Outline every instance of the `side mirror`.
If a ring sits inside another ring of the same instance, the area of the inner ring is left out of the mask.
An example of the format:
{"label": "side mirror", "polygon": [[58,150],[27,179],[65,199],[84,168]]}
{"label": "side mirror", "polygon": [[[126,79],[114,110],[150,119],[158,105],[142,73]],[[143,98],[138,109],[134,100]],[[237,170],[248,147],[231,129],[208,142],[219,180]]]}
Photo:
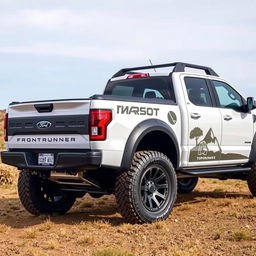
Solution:
{"label": "side mirror", "polygon": [[253,97],[248,97],[247,100],[247,110],[250,111],[256,108],[256,102],[255,102]]}

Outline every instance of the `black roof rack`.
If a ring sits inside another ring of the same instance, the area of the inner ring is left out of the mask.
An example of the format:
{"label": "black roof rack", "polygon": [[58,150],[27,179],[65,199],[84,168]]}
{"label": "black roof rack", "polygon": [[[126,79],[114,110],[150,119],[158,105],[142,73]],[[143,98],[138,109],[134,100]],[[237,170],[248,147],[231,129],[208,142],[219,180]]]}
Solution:
{"label": "black roof rack", "polygon": [[111,77],[113,78],[124,75],[131,71],[147,69],[161,68],[170,67],[174,67],[172,72],[185,72],[185,69],[186,67],[196,69],[204,70],[207,75],[218,76],[218,75],[213,69],[209,67],[192,64],[179,62],[176,62],[172,63],[164,64],[145,66],[129,68],[125,68],[120,70],[115,74]]}

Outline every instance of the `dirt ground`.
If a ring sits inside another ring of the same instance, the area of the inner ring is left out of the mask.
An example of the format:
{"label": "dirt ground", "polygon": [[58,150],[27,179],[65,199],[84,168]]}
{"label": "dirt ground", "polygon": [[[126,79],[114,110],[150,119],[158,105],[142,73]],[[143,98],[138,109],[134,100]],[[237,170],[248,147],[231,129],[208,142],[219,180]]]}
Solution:
{"label": "dirt ground", "polygon": [[211,179],[201,179],[195,191],[186,195],[179,195],[171,216],[165,221],[152,224],[140,225],[131,225],[126,223],[117,211],[115,200],[113,196],[105,196],[99,199],[93,199],[86,195],[83,199],[78,199],[71,211],[62,216],[46,216],[34,217],[24,210],[18,199],[16,185],[0,185],[0,255],[76,255],[110,256],[159,255],[191,256],[200,255],[256,255],[256,200],[251,197],[245,182],[228,180],[222,181]]}
{"label": "dirt ground", "polygon": [[[133,256],[137,255],[158,256],[171,255],[175,256],[222,255],[256,255],[256,200],[251,197],[245,182],[228,180],[222,181],[211,179],[201,179],[194,192],[184,195],[179,195],[171,216],[165,221],[152,224],[140,225],[132,225],[125,223],[117,210],[114,196],[105,196],[99,199],[93,199],[87,195],[83,199],[78,199],[70,212],[62,216],[46,216],[34,217],[24,210],[18,199],[16,185],[0,185],[0,256],[18,255],[31,256],[52,255],[56,256],[75,255],[110,256]],[[17,179],[17,171],[10,167],[0,164],[0,183]],[[0,128],[0,147],[3,146],[2,136],[3,132]],[[0,111],[0,123],[2,123],[3,111]],[[13,177],[8,174],[13,173]]]}

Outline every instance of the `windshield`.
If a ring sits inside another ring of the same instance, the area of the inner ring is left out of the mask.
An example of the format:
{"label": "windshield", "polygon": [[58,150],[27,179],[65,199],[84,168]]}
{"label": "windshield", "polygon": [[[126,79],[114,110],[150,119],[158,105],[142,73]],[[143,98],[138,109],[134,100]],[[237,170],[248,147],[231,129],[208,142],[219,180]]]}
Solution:
{"label": "windshield", "polygon": [[162,77],[152,77],[133,79],[120,80],[111,82],[108,83],[105,90],[104,95],[108,95],[128,97],[133,97],[162,99],[171,100],[175,102],[175,97],[172,83],[170,77],[164,76]]}

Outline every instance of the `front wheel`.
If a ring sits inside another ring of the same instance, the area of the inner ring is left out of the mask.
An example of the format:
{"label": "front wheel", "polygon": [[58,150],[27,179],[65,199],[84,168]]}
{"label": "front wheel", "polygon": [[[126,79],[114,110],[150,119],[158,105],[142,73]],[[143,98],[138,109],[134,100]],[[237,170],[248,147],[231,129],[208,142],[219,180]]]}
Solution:
{"label": "front wheel", "polygon": [[171,162],[164,154],[156,151],[141,151],[135,153],[131,166],[129,170],[120,174],[117,178],[116,183],[116,189],[115,193],[118,206],[123,217],[130,223],[149,223],[160,220],[166,219],[170,213],[176,200],[177,192],[177,180],[175,171]]}
{"label": "front wheel", "polygon": [[198,182],[198,177],[191,177],[189,178],[182,178],[178,179],[178,193],[189,193],[193,191],[196,186]]}
{"label": "front wheel", "polygon": [[37,175],[33,175],[30,171],[26,170],[22,170],[19,175],[18,184],[18,192],[20,200],[23,205],[27,211],[31,213],[32,215],[49,214],[55,213],[62,214],[66,213],[73,205],[77,197],[74,194],[68,193],[58,190],[55,184],[46,179],[43,179]]}

